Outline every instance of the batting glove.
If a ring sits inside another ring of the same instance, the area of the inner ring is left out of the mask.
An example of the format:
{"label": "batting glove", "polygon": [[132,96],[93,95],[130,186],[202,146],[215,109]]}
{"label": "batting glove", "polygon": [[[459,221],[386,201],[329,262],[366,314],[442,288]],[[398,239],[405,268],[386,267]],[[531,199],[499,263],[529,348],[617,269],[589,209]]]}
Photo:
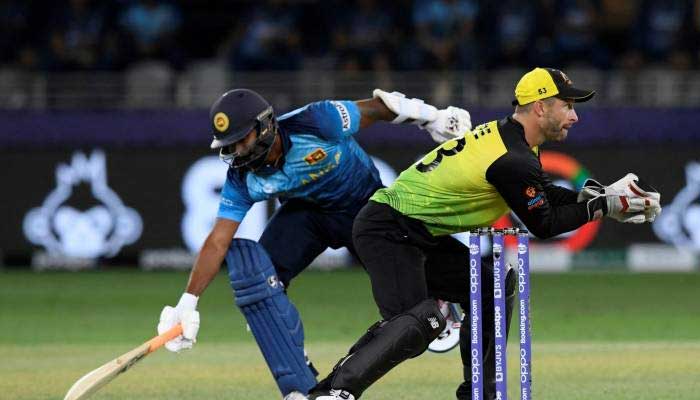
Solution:
{"label": "batting glove", "polygon": [[186,349],[191,349],[193,345],[196,341],[196,337],[200,326],[200,316],[196,308],[198,297],[188,293],[184,293],[181,298],[176,307],[166,306],[162,310],[159,323],[157,329],[159,334],[166,332],[178,323],[182,325],[183,331],[182,335],[166,343],[164,347],[173,352],[179,352]]}
{"label": "batting glove", "polygon": [[436,143],[442,143],[450,139],[463,136],[468,131],[472,128],[471,118],[469,112],[460,108],[451,106],[445,109],[437,111],[437,116],[435,120],[421,127],[427,131]]}
{"label": "batting glove", "polygon": [[395,124],[407,122],[415,124],[420,126],[435,120],[437,116],[437,111],[436,107],[425,103],[422,99],[412,98],[407,98],[403,93],[397,92],[387,92],[376,88],[373,92],[373,98],[379,98],[386,106],[390,110],[397,115],[391,122]]}
{"label": "batting glove", "polygon": [[397,92],[387,92],[376,88],[373,92],[373,98],[379,98],[386,106],[390,110],[397,115],[391,122],[395,124],[405,123],[411,123],[416,125],[420,128],[428,131],[434,141],[441,143],[453,138],[463,136],[472,126],[470,115],[466,110],[451,106],[442,110],[438,110],[432,105],[425,103],[422,99],[412,98],[407,98],[403,93]]}

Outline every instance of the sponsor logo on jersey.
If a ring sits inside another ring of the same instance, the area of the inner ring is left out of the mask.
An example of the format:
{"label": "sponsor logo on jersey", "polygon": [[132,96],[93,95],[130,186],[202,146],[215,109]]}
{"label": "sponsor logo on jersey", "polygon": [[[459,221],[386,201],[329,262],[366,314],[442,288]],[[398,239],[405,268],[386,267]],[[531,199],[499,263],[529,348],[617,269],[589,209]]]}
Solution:
{"label": "sponsor logo on jersey", "polygon": [[333,104],[337,111],[341,119],[342,123],[342,131],[346,131],[351,128],[350,127],[350,119],[349,112],[346,106],[340,102],[335,101],[331,101],[332,105]]}
{"label": "sponsor logo on jersey", "polygon": [[543,194],[539,194],[535,196],[535,197],[528,201],[528,210],[531,210],[539,207],[543,205],[545,201],[544,198]]}
{"label": "sponsor logo on jersey", "polygon": [[218,112],[214,117],[213,123],[217,131],[222,132],[226,131],[229,126],[229,120],[226,114],[222,112]]}
{"label": "sponsor logo on jersey", "polygon": [[310,153],[305,156],[304,159],[307,164],[312,165],[326,158],[327,157],[327,153],[322,149],[321,148],[317,148],[317,149]]}

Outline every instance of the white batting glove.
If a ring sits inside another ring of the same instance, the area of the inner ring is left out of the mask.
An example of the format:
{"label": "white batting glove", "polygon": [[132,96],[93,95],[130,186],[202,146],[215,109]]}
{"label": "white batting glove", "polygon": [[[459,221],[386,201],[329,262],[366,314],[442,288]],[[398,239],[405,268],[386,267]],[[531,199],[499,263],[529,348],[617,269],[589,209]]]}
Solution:
{"label": "white batting glove", "polygon": [[160,335],[179,323],[183,326],[183,334],[166,343],[164,347],[173,352],[179,352],[185,349],[191,349],[193,345],[196,341],[196,337],[200,326],[200,316],[196,308],[198,297],[188,293],[184,293],[175,307],[165,306],[161,313],[160,320],[157,329]]}
{"label": "white batting glove", "polygon": [[388,109],[397,115],[391,122],[397,124],[406,122],[414,124],[428,131],[434,141],[441,143],[453,138],[463,136],[466,131],[470,130],[472,126],[471,119],[469,112],[460,108],[451,106],[442,110],[438,110],[433,105],[427,104],[422,99],[412,98],[407,98],[403,93],[397,92],[387,92],[376,88],[373,92],[373,98],[377,98],[381,99]]}
{"label": "white batting glove", "polygon": [[438,111],[436,119],[421,127],[429,132],[435,142],[442,143],[450,139],[463,136],[466,132],[470,130],[472,126],[471,119],[469,112],[461,108],[449,106],[451,107]]}
{"label": "white batting glove", "polygon": [[435,121],[438,112],[436,107],[425,103],[423,100],[415,98],[407,98],[403,93],[397,92],[387,92],[377,88],[373,92],[373,98],[380,98],[387,108],[398,116],[390,122],[397,124],[408,122],[421,126],[429,122]]}

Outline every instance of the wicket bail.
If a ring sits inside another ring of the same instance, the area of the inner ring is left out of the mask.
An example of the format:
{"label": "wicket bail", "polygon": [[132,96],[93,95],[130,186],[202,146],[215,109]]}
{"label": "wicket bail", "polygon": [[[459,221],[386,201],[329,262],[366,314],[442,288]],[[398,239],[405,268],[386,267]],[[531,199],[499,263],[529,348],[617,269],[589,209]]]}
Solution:
{"label": "wicket bail", "polygon": [[481,236],[492,237],[494,280],[494,331],[495,335],[496,400],[507,400],[507,365],[506,346],[507,340],[506,317],[506,292],[505,281],[507,270],[503,259],[504,251],[504,235],[517,236],[518,307],[519,317],[518,329],[520,348],[520,400],[531,400],[531,341],[530,308],[529,251],[528,231],[517,228],[496,229],[492,228],[480,228],[470,231],[469,242],[470,299],[469,303],[472,383],[472,400],[483,400],[483,358],[481,264]]}

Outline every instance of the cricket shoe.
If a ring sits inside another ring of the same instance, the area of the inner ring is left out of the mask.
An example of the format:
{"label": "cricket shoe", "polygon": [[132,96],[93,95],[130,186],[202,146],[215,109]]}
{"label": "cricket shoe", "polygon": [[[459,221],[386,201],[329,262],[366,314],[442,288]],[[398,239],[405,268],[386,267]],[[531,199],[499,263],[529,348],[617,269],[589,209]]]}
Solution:
{"label": "cricket shoe", "polygon": [[301,393],[297,391],[293,391],[285,396],[282,400],[308,400],[308,397]]}
{"label": "cricket shoe", "polygon": [[462,320],[464,315],[458,308],[456,304],[441,300],[438,300],[438,305],[446,321],[445,327],[438,337],[431,342],[428,347],[428,350],[432,352],[441,353],[448,352],[459,344],[459,337]]}
{"label": "cricket shoe", "polygon": [[309,399],[312,400],[355,400],[355,397],[350,392],[343,390],[332,389],[329,391],[323,391],[314,393],[310,395]]}

